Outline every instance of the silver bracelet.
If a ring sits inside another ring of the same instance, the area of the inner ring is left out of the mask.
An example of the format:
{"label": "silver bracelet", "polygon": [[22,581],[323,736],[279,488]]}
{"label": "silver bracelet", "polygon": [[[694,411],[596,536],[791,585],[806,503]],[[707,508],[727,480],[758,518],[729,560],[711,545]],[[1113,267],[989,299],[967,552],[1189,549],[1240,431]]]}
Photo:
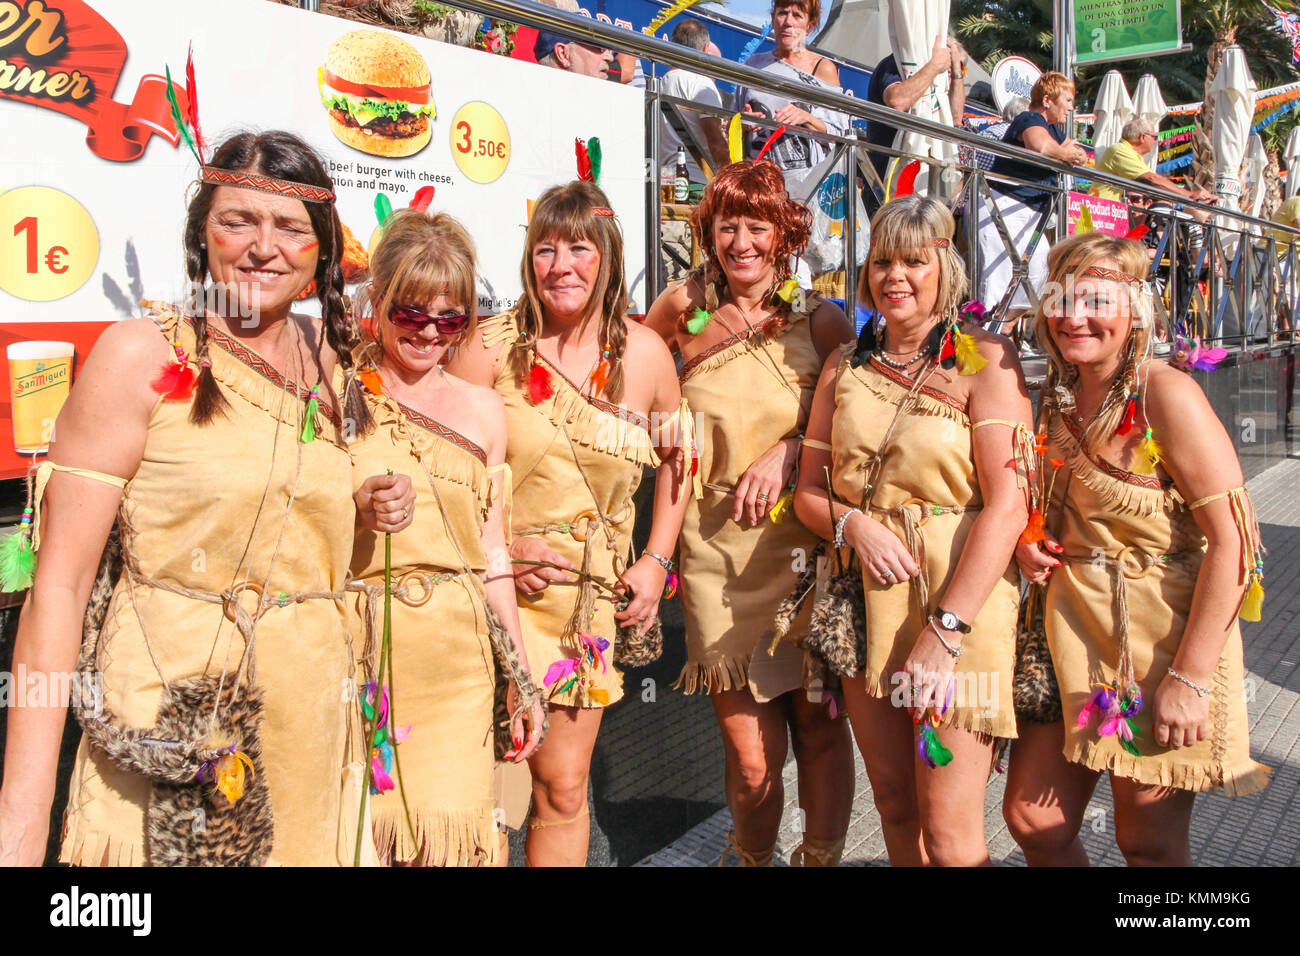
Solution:
{"label": "silver bracelet", "polygon": [[853,508],[843,513],[836,522],[834,538],[832,544],[836,549],[845,547],[844,537],[843,536],[844,528],[849,517],[854,514],[862,514],[861,509]]}
{"label": "silver bracelet", "polygon": [[931,628],[947,652],[955,659],[961,659],[963,648],[959,645],[955,647],[947,642],[941,633],[941,629],[933,615],[928,616],[928,622]]}
{"label": "silver bracelet", "polygon": [[650,558],[660,564],[667,573],[671,573],[675,570],[676,564],[669,558],[646,550],[642,552],[642,556]]}
{"label": "silver bracelet", "polygon": [[1199,685],[1177,672],[1170,666],[1167,671],[1168,675],[1192,689],[1197,693],[1198,697],[1203,698],[1211,693],[1209,689]]}

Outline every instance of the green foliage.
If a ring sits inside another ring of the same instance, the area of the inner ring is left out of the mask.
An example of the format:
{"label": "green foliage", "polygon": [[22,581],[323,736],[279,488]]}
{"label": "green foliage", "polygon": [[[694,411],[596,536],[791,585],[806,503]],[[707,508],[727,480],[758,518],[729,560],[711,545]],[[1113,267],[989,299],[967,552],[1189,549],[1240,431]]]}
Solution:
{"label": "green foliage", "polygon": [[974,59],[988,71],[1000,60],[1012,54],[1024,56],[1044,70],[1049,69],[1052,63],[1053,27],[1050,4],[1045,5],[1035,0],[952,0],[951,11],[954,33]]}
{"label": "green foliage", "polygon": [[412,11],[421,23],[430,23],[443,20],[456,9],[451,6],[429,0],[414,0],[411,4]]}

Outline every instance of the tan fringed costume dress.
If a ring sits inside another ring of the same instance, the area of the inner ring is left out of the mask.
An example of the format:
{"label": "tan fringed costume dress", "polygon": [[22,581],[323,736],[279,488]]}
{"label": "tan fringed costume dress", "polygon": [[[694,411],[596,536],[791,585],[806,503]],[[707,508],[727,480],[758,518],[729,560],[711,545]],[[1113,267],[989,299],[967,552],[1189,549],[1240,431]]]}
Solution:
{"label": "tan fringed costume dress", "polygon": [[[391,536],[393,586],[392,619],[393,726],[411,731],[398,745],[401,775],[416,841],[412,840],[398,789],[374,796],[371,810],[377,848],[400,861],[414,860],[423,846],[425,865],[494,864],[498,847],[493,818],[493,710],[496,667],[488,634],[485,596],[480,574],[487,568],[480,530],[491,502],[491,481],[484,451],[469,439],[391,398],[366,395],[377,428],[351,444],[354,484],[388,469],[410,476],[416,498],[411,526]],[[381,644],[385,554],[384,535],[364,530],[358,534],[353,551],[350,584],[353,634],[364,635],[364,680],[373,680]]]}
{"label": "tan fringed costume dress", "polygon": [[[1147,784],[1199,791],[1222,789],[1230,795],[1250,794],[1266,786],[1269,770],[1251,759],[1243,676],[1243,648],[1239,627],[1234,620],[1211,685],[1210,737],[1190,747],[1168,750],[1156,744],[1151,723],[1155,694],[1174,657],[1185,628],[1206,543],[1190,509],[1172,486],[1163,486],[1155,476],[1131,474],[1091,453],[1078,425],[1055,411],[1049,422],[1049,455],[1067,461],[1053,488],[1054,505],[1047,517],[1066,553],[1046,588],[1045,627],[1061,696],[1065,730],[1064,755],[1068,760]],[[1132,657],[1133,671],[1145,702],[1136,717],[1138,758],[1125,751],[1116,736],[1099,736],[1097,719],[1084,729],[1075,722],[1098,685],[1115,683],[1125,629]],[[1239,518],[1253,514],[1243,488],[1229,492]],[[1238,527],[1253,553],[1253,518]]]}
{"label": "tan fringed costume dress", "polygon": [[[549,372],[555,393],[535,406],[515,376],[510,354],[520,334],[512,311],[479,321],[484,346],[496,350],[501,365],[494,387],[505,399],[508,428],[507,457],[513,484],[512,535],[540,535],[550,548],[611,586],[627,567],[634,521],[633,497],[646,467],[660,464],[649,434],[650,422],[642,416],[599,399],[588,397],[543,359],[538,359]],[[544,698],[551,703],[585,708],[612,704],[623,696],[621,675],[612,663],[617,634],[612,595],[589,584],[552,583],[538,595],[518,594],[519,613],[528,659]],[[609,642],[602,652],[605,665],[592,668],[588,685],[562,678],[547,685],[544,680],[554,662],[581,658],[580,632]]]}
{"label": "tan fringed costume dress", "polygon": [[[339,437],[339,414],[322,401],[314,442],[300,442],[308,393],[300,384],[291,388],[273,367],[235,340],[211,328],[210,368],[230,408],[203,427],[189,423],[191,401],[159,400],[151,415],[142,462],[125,487],[119,515],[124,548],[138,563],[139,575],[124,574],[115,587],[100,634],[98,662],[102,672],[105,706],[127,727],[153,727],[163,698],[162,678],[173,681],[236,669],[244,644],[222,604],[164,590],[152,581],[214,596],[237,589],[241,606],[256,613],[258,592],[286,599],[268,602],[255,626],[253,675],[263,694],[262,761],[275,823],[270,865],[335,865],[351,862],[346,846],[357,822],[340,819],[345,762],[362,760],[348,735],[354,656],[345,626],[344,591],[355,517],[350,459]],[[75,864],[145,865],[149,860],[145,821],[151,780],[118,768],[83,738],[71,781],[60,859]],[[188,354],[195,355],[195,335],[188,322],[181,322],[178,335]],[[169,338],[178,321],[174,311],[155,306]]]}
{"label": "tan fringed costume dress", "polygon": [[[903,667],[930,614],[942,599],[983,501],[972,451],[972,428],[988,426],[1012,433],[1014,424],[1001,421],[970,422],[966,408],[951,396],[924,384],[914,390],[912,380],[872,359],[857,368],[851,366],[852,345],[845,346],[836,386],[832,431],[833,487],[838,500],[869,513],[904,540],[923,570],[919,578],[884,586],[862,569],[866,609],[866,690],[873,697],[890,697],[896,688],[890,676]],[[1007,567],[962,640],[963,653],[955,666],[954,705],[942,722],[964,730],[1006,738],[1016,737],[1012,690],[1019,591],[1014,567]]]}
{"label": "tan fringed costume dress", "polygon": [[[765,518],[756,528],[732,521],[735,486],[756,459],[779,441],[802,435],[822,364],[812,339],[810,318],[822,300],[809,293],[803,311],[778,316],[734,334],[684,364],[680,374],[684,399],[699,417],[697,436],[704,496],[688,506],[680,538],[681,589],[688,658],[676,685],[688,693],[718,693],[748,686],[757,701],[767,701],[800,686],[804,678],[803,654],[789,643],[781,642],[774,657],[767,656],[777,604],[795,587],[797,555],[810,556],[819,541],[787,508],[780,524]],[[791,630],[790,642],[806,629],[812,608],[809,600]]]}

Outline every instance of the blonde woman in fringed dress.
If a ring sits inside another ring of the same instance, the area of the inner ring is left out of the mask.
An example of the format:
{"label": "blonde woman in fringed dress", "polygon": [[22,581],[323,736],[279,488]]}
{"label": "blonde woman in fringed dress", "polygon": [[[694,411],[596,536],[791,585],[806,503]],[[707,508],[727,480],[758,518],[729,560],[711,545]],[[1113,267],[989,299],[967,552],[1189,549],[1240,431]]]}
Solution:
{"label": "blonde woman in fringed dress", "polygon": [[[589,837],[588,783],[591,757],[604,708],[622,698],[622,678],[614,664],[623,631],[642,636],[654,623],[687,500],[687,473],[681,446],[690,439],[672,358],[658,336],[628,319],[621,228],[602,190],[588,181],[547,189],[532,211],[522,267],[524,298],[516,310],[479,322],[481,336],[458,350],[449,370],[469,381],[495,387],[505,400],[508,429],[507,458],[513,483],[512,548],[526,651],[550,706],[547,742],[531,757],[532,805],[527,844],[528,865],[584,865]],[[634,518],[633,496],[647,465],[656,469],[653,521],[646,548],[638,559],[628,561]]]}
{"label": "blonde woman in fringed dress", "polygon": [[[1011,692],[1018,596],[1012,553],[1027,515],[1026,468],[1029,404],[1015,351],[1007,340],[958,323],[958,306],[966,286],[964,267],[952,248],[953,219],[944,206],[930,199],[912,195],[886,204],[872,220],[872,244],[860,284],[864,301],[884,318],[865,325],[857,344],[828,359],[814,397],[795,501],[800,520],[832,543],[865,588],[865,672],[843,681],[846,706],[869,776],[892,864],[976,865],[989,862],[983,827],[984,788],[991,766],[993,738],[1016,735]],[[831,470],[834,499],[828,503],[823,468]]]}
{"label": "blonde woman in fringed dress", "polygon": [[1087,855],[1078,837],[1083,814],[1101,772],[1110,773],[1117,843],[1130,865],[1190,865],[1189,820],[1196,792],[1254,793],[1267,785],[1268,769],[1251,759],[1243,676],[1243,645],[1237,617],[1259,620],[1261,542],[1233,444],[1199,386],[1190,376],[1150,357],[1154,320],[1151,297],[1143,282],[1149,263],[1142,245],[1102,234],[1086,234],[1060,244],[1051,252],[1049,287],[1036,321],[1037,337],[1052,362],[1045,390],[1047,458],[1065,462],[1054,480],[1043,541],[1019,544],[1016,557],[1030,581],[1048,581],[1044,625],[1060,693],[1063,723],[1023,725],[1010,764],[1003,815],[1031,865],[1087,865]]}
{"label": "blonde woman in fringed dress", "polygon": [[[35,582],[20,623],[14,664],[31,672],[72,672],[99,558],[116,517],[120,524],[124,571],[116,582],[97,638],[87,648],[103,679],[103,713],[83,715],[84,733],[71,780],[60,859],[75,865],[218,864],[350,865],[359,787],[360,741],[348,738],[353,652],[345,625],[344,592],[354,523],[384,533],[406,527],[413,501],[407,478],[381,475],[353,486],[349,457],[340,436],[344,414],[364,428],[369,417],[355,392],[342,402],[329,387],[336,363],[348,370],[355,335],[343,305],[338,222],[330,178],[311,149],[289,133],[239,134],[221,145],[201,172],[202,183],[189,207],[184,237],[189,279],[204,293],[182,310],[158,304],[153,318],[119,322],[101,335],[60,415],[50,460],[38,471],[32,544],[40,549]],[[39,864],[43,857],[65,708],[18,708],[10,713],[0,805],[0,864]],[[176,769],[159,756],[197,740],[216,753],[186,779],[163,782],[133,767],[151,761],[162,770]],[[186,694],[219,681],[232,696],[213,709],[183,707]],[[314,280],[324,322],[290,313],[291,303]],[[164,711],[184,719],[182,737],[161,722]],[[243,828],[229,818],[257,808]],[[135,732],[153,741],[132,748]]]}
{"label": "blonde woman in fringed dress", "polygon": [[[360,374],[376,427],[350,445],[356,476],[392,469],[409,476],[416,491],[416,513],[411,529],[392,540],[392,674],[390,728],[410,728],[386,774],[400,785],[372,798],[375,843],[382,859],[429,865],[494,865],[501,845],[494,815],[494,695],[498,668],[494,655],[512,662],[513,746],[503,757],[521,762],[535,750],[543,728],[542,705],[529,674],[519,626],[503,520],[506,419],[502,398],[490,389],[460,381],[441,369],[450,349],[474,333],[475,303],[474,248],[464,228],[450,216],[409,209],[394,213],[371,260],[372,281],[365,294],[374,340],[366,356],[375,364]],[[362,669],[365,682],[387,684],[387,676],[375,677],[380,654],[385,558],[384,535],[363,529],[357,536],[352,557],[353,632],[365,636]],[[489,607],[502,625],[489,627]]]}
{"label": "blonde woman in fringed dress", "polygon": [[[789,732],[799,769],[800,806],[807,815],[802,842],[791,859],[805,865],[836,865],[842,850],[853,794],[852,752],[847,727],[832,716],[833,698],[812,681],[802,653],[784,641],[769,655],[776,607],[796,585],[799,554],[810,555],[817,538],[793,517],[789,497],[814,386],[826,357],[852,338],[852,326],[839,308],[797,288],[788,265],[807,240],[810,213],[787,197],[783,175],[773,163],[747,161],[724,167],[709,185],[694,215],[694,228],[708,263],[704,270],[665,291],[651,308],[646,322],[683,356],[682,391],[698,421],[700,498],[688,508],[680,542],[681,598],[685,614],[688,659],[677,685],[689,693],[709,693],[726,749],[726,790],[735,828],[728,840],[744,865],[770,865],[784,803],[782,777]],[[795,637],[807,626],[807,610],[794,627]]]}

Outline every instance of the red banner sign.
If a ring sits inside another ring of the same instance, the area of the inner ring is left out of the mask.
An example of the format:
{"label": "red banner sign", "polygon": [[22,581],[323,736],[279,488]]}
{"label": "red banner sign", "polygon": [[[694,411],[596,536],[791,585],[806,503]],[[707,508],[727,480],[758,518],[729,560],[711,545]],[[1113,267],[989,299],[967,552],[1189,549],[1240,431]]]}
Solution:
{"label": "red banner sign", "polygon": [[[175,147],[179,141],[166,96],[167,80],[159,75],[144,75],[130,104],[112,99],[127,56],[127,46],[114,27],[82,0],[61,0],[56,10],[42,0],[5,0],[0,3],[0,96],[57,111],[87,125],[87,145],[94,154],[109,161],[126,162],[140,158],[151,135],[161,135]],[[177,87],[181,108],[185,110],[184,87]]]}

